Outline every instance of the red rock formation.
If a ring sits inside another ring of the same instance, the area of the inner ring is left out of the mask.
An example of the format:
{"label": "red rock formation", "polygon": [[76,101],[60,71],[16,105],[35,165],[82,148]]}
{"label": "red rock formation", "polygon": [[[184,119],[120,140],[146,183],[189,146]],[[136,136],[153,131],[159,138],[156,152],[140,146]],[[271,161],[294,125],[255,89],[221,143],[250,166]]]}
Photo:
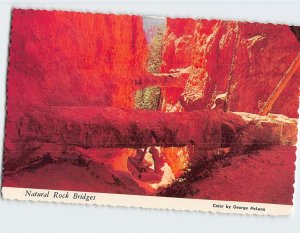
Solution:
{"label": "red rock formation", "polygon": [[235,114],[228,112],[226,113],[213,110],[208,110],[178,113],[180,112],[165,113],[158,111],[132,110],[115,108],[73,107],[56,107],[52,108],[48,108],[46,114],[44,110],[29,108],[22,118],[12,126],[10,133],[10,137],[12,141],[27,141],[34,140],[49,143],[53,143],[65,145],[74,145],[86,148],[143,148],[151,146],[175,147],[179,147],[192,144],[201,149],[215,149],[220,147],[222,139],[221,130],[222,126],[228,126],[234,134],[246,125],[244,120]]}
{"label": "red rock formation", "polygon": [[[278,25],[210,20],[195,20],[167,19],[167,32],[164,43],[162,71],[169,72],[174,69],[190,67],[190,76],[185,86],[182,103],[186,110],[190,110],[201,109],[211,107],[213,98],[218,94],[229,91],[229,109],[233,111],[242,111],[254,113],[258,113],[262,103],[266,101],[300,50],[300,44],[287,25]],[[271,112],[284,114],[290,117],[297,117],[298,102],[300,78],[300,70],[298,70],[280,97],[275,103]],[[183,45],[178,42],[188,37],[190,40]],[[180,24],[181,31],[175,28]]]}
{"label": "red rock formation", "polygon": [[168,46],[163,47],[162,57],[161,72],[170,72],[171,69],[176,68],[184,68],[190,65],[191,63],[192,48],[191,44],[193,43],[193,38],[195,26],[195,20],[191,19],[178,19],[174,20],[167,17],[167,29],[166,34],[164,40],[164,44]]}
{"label": "red rock formation", "polygon": [[10,56],[10,63],[8,81],[9,105],[26,102],[38,105],[91,106],[109,106],[128,107],[132,106],[132,88],[134,84],[133,80],[145,72],[145,66],[148,50],[142,24],[141,16],[113,15],[53,11],[13,10],[12,17],[12,22]]}

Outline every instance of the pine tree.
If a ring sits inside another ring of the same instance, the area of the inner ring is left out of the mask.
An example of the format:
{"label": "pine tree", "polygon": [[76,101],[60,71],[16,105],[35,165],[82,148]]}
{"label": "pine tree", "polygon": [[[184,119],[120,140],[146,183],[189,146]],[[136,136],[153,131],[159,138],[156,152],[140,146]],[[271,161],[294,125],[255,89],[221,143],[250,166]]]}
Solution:
{"label": "pine tree", "polygon": [[149,46],[149,50],[148,67],[148,71],[152,73],[159,73],[160,71],[160,67],[162,60],[162,47],[163,41],[164,31],[163,27],[159,27],[151,42]]}

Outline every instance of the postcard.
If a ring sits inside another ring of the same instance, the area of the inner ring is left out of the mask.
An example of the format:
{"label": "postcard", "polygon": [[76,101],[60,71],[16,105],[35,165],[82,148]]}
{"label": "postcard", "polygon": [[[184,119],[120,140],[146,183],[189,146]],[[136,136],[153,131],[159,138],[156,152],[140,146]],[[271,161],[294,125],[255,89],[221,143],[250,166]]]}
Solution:
{"label": "postcard", "polygon": [[292,209],[293,202],[300,78],[300,27],[249,22],[92,13],[22,9],[12,9],[9,56],[7,79],[7,101],[2,186],[2,195],[6,199],[151,208],[181,210],[194,210],[227,213],[269,215],[289,215]]}

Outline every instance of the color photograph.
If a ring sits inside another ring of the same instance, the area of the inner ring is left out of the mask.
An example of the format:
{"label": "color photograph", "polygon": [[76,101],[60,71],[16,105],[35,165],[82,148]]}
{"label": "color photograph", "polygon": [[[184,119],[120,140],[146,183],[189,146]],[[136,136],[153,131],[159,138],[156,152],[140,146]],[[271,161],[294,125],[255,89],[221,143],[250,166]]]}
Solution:
{"label": "color photograph", "polygon": [[20,9],[12,9],[7,79],[7,99],[2,188],[23,188],[26,196],[32,200],[49,194],[48,190],[55,190],[53,198],[67,199],[72,190],[72,198],[89,202],[95,199],[94,193],[121,194],[172,198],[172,200],[191,199],[273,204],[293,206],[293,202],[300,78],[300,27],[249,22],[144,16]]}

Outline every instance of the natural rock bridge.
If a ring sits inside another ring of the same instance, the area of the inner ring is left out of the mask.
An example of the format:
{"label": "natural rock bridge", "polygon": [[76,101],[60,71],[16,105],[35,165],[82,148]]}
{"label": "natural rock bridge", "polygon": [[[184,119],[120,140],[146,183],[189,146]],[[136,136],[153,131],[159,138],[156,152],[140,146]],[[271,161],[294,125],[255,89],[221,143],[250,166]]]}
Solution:
{"label": "natural rock bridge", "polygon": [[[194,145],[201,150],[212,150],[217,148],[230,146],[230,143],[246,143],[247,145],[252,142],[261,143],[269,142],[275,144],[295,144],[297,132],[296,120],[279,115],[261,116],[254,114],[225,112],[218,110],[207,110],[188,112],[182,112],[166,113],[155,111],[135,110],[112,108],[76,107],[53,107],[45,112],[38,110],[31,110],[21,117],[16,125],[12,125],[7,129],[15,131],[13,140],[34,140],[49,143],[53,143],[65,145],[74,145],[86,148],[142,148],[150,146],[173,147],[181,147],[185,145]],[[242,135],[242,141],[238,141],[238,135]]]}

